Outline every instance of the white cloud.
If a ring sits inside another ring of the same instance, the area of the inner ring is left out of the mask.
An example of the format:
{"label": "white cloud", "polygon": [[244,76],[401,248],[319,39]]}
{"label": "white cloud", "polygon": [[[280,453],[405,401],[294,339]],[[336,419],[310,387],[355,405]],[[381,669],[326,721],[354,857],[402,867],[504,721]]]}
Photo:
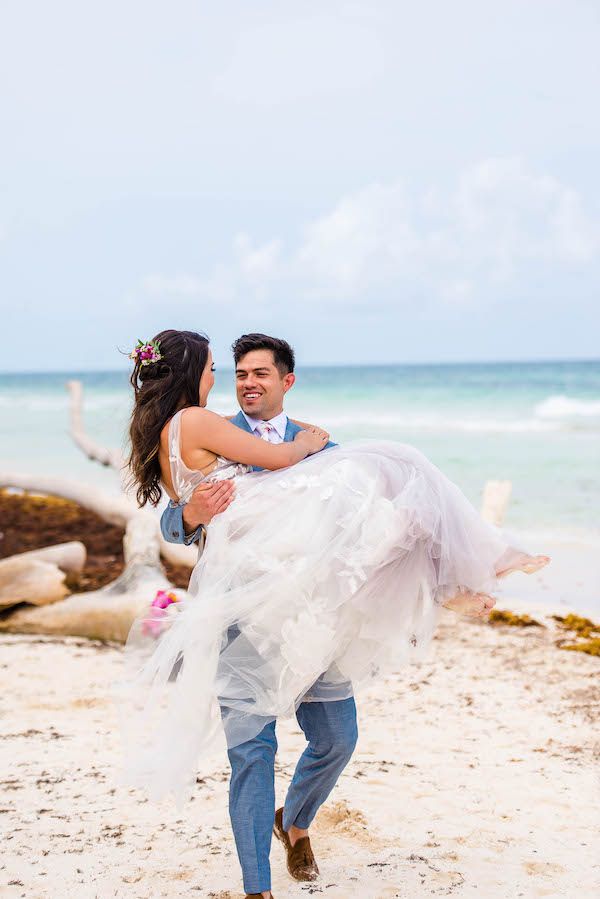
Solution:
{"label": "white cloud", "polygon": [[144,278],[142,284],[142,291],[146,296],[159,299],[168,298],[175,300],[195,300],[216,301],[221,303],[234,301],[238,287],[235,268],[230,266],[217,265],[209,275],[205,277],[184,273],[167,276],[160,274],[151,274]]}
{"label": "white cloud", "polygon": [[278,273],[282,244],[281,240],[273,240],[259,247],[254,247],[251,239],[246,233],[239,233],[234,240],[234,248],[240,275],[252,283],[261,284],[275,279]]}
{"label": "white cloud", "polygon": [[294,255],[292,266],[298,279],[306,281],[318,293],[338,293],[343,296],[356,296],[395,277],[398,271],[410,264],[419,252],[420,240],[411,221],[411,210],[402,184],[395,183],[388,185],[373,185],[342,199],[335,209],[306,227],[303,242]]}
{"label": "white cloud", "polygon": [[578,194],[553,177],[532,172],[518,158],[490,158],[459,173],[454,187],[445,191],[433,186],[412,198],[402,181],[370,185],[342,198],[334,208],[304,226],[297,245],[286,248],[278,237],[259,245],[245,232],[235,236],[230,262],[219,265],[206,277],[183,274],[169,279],[155,274],[144,281],[146,293],[235,301],[246,298],[265,303],[282,296],[335,302],[371,303],[374,299],[399,304],[401,296],[417,295],[456,305],[477,301],[499,287],[508,292],[524,270],[554,270],[597,263],[600,251],[600,224],[589,217]]}
{"label": "white cloud", "polygon": [[449,207],[456,220],[446,228],[446,240],[454,244],[457,258],[465,257],[460,247],[472,246],[476,256],[475,261],[492,263],[492,276],[509,279],[520,262],[558,260],[566,264],[591,261],[600,249],[600,225],[588,219],[578,194],[554,178],[529,172],[522,162],[515,158],[497,158],[484,161],[463,173]]}

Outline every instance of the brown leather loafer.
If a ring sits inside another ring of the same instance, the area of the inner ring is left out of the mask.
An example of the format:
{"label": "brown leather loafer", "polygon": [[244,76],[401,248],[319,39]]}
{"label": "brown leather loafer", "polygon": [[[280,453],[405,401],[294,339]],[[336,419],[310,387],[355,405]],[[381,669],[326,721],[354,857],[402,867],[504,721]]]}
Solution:
{"label": "brown leather loafer", "polygon": [[309,837],[304,837],[297,840],[292,847],[288,834],[283,828],[283,808],[276,810],[274,828],[274,834],[282,843],[286,851],[288,873],[297,881],[315,881],[320,873],[312,851]]}

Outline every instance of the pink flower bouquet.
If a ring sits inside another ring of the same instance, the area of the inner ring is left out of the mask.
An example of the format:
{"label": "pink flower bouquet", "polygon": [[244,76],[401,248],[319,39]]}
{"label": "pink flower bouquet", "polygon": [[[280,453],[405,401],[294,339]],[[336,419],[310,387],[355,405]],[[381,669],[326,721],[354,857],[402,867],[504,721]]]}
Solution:
{"label": "pink flower bouquet", "polygon": [[173,592],[169,592],[162,590],[158,590],[150,606],[149,615],[142,621],[142,633],[146,636],[150,636],[156,639],[164,630],[169,616],[169,607],[179,602],[179,597]]}

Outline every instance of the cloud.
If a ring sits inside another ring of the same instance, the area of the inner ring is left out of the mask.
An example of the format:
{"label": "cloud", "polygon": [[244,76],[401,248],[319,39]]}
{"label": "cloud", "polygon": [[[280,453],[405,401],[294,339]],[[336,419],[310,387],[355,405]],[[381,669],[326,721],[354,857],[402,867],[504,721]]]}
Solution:
{"label": "cloud", "polygon": [[409,201],[401,182],[388,185],[375,184],[342,199],[333,210],[305,227],[303,240],[290,265],[297,276],[316,292],[344,296],[362,295],[396,277],[408,266],[412,267],[420,249],[421,239],[415,230]]}
{"label": "cloud", "polygon": [[228,264],[218,264],[206,277],[185,273],[168,276],[156,273],[146,276],[142,283],[142,291],[148,298],[169,298],[182,301],[195,300],[225,303],[233,303],[243,290],[247,295],[249,289],[255,299],[266,298],[269,285],[282,275],[279,269],[282,244],[280,240],[272,240],[261,246],[254,246],[250,237],[241,231],[233,240],[233,260]]}
{"label": "cloud", "polygon": [[499,158],[484,161],[463,173],[449,207],[455,218],[454,225],[449,221],[446,231],[446,239],[454,244],[455,251],[460,259],[459,245],[470,244],[476,249],[478,260],[495,264],[494,275],[508,279],[520,262],[530,260],[546,261],[556,259],[566,264],[591,261],[600,251],[600,225],[587,217],[578,194],[554,178],[529,172],[521,161],[515,158]]}
{"label": "cloud", "polygon": [[251,283],[264,286],[277,278],[281,261],[282,241],[277,239],[258,247],[254,247],[251,239],[246,233],[239,233],[234,240],[234,249],[236,257],[237,269],[241,278]]}
{"label": "cloud", "polygon": [[443,191],[435,186],[411,195],[403,181],[376,183],[341,198],[335,207],[301,227],[297,243],[286,248],[279,237],[257,245],[246,232],[234,237],[229,260],[216,266],[206,277],[184,274],[169,278],[155,274],[145,279],[144,290],[151,295],[167,294],[233,302],[246,298],[266,304],[283,294],[308,301],[370,305],[374,300],[401,303],[400,297],[425,297],[435,302],[464,305],[499,290],[510,291],[523,277],[598,263],[600,251],[600,224],[587,214],[579,194],[553,177],[530,171],[519,158],[493,158],[481,161],[458,174],[454,186]]}
{"label": "cloud", "polygon": [[149,275],[142,280],[142,291],[148,298],[161,299],[168,298],[175,301],[197,300],[210,302],[229,303],[235,300],[239,286],[235,266],[217,265],[211,273],[205,277],[184,273],[167,276],[156,273]]}

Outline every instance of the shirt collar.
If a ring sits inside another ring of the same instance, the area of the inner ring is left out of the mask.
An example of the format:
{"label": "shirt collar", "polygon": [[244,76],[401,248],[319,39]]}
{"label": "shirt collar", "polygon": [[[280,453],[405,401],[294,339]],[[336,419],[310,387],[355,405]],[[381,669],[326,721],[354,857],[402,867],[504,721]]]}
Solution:
{"label": "shirt collar", "polygon": [[[269,420],[269,424],[274,427],[279,436],[284,440],[288,422],[288,418],[284,410],[280,414]],[[254,433],[257,427],[263,421],[249,416],[242,410],[242,412],[248,424]]]}

